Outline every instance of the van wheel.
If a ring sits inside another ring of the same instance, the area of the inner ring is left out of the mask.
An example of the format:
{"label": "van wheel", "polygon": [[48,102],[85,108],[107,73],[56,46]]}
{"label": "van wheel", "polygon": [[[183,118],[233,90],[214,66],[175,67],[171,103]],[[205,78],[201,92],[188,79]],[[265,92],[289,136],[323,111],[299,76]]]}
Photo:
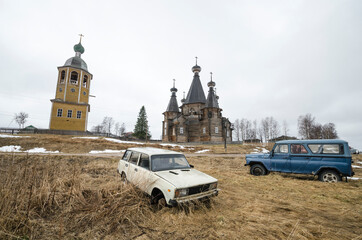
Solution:
{"label": "van wheel", "polygon": [[319,180],[323,182],[335,183],[341,181],[341,177],[340,176],[336,171],[332,170],[323,170],[319,175]]}
{"label": "van wheel", "polygon": [[250,174],[257,176],[266,175],[267,171],[266,171],[265,167],[260,164],[255,164],[251,166],[250,170]]}

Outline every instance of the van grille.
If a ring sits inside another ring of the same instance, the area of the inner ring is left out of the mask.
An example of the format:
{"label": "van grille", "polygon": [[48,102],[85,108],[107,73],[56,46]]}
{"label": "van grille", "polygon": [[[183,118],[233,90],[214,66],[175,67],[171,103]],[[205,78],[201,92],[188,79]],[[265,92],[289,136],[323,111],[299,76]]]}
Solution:
{"label": "van grille", "polygon": [[209,190],[210,184],[203,184],[205,185],[201,185],[189,188],[189,195],[197,194],[200,193],[205,192]]}

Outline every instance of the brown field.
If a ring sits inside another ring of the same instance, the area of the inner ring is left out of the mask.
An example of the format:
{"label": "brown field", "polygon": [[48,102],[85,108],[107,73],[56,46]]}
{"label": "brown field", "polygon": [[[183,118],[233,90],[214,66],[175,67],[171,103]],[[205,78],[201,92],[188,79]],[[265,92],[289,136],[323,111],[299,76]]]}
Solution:
{"label": "brown field", "polygon": [[[148,197],[129,185],[122,185],[116,169],[119,156],[38,154],[34,155],[5,153],[0,155],[0,239],[362,239],[362,199],[362,180],[328,184],[320,182],[311,176],[280,174],[276,173],[261,177],[254,177],[249,174],[249,168],[243,166],[244,160],[241,155],[232,155],[208,154],[203,157],[188,153],[188,160],[198,169],[219,179],[220,194],[212,200],[210,207],[203,204],[197,204],[182,208],[167,208],[157,211],[150,206]],[[124,149],[130,146],[105,141],[100,139],[94,140],[77,139],[61,136],[40,135],[29,138],[0,139],[0,146],[11,145],[20,145],[24,149],[30,149],[34,147],[44,147],[48,150],[59,150],[64,153],[86,153],[91,150]],[[243,153],[252,151],[254,146],[229,145],[228,152]],[[210,149],[214,153],[225,153],[223,146],[201,146],[194,149]],[[362,178],[362,169],[355,169],[356,177]],[[356,161],[362,162],[362,155],[356,155],[354,165],[358,165]]]}

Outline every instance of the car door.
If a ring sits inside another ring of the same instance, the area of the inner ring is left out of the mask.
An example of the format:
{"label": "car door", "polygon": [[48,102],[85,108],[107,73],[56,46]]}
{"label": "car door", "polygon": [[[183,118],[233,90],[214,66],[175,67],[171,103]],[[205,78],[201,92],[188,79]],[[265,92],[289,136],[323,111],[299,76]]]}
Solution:
{"label": "car door", "polygon": [[306,173],[310,170],[308,170],[308,165],[311,160],[311,155],[305,147],[304,145],[300,144],[291,144],[290,147],[290,152],[291,152],[290,156],[290,160],[291,172],[294,173]]}
{"label": "car door", "polygon": [[150,160],[149,155],[142,153],[141,153],[138,164],[137,165],[134,169],[133,176],[133,180],[135,185],[142,190],[146,192],[148,192],[148,188],[152,185],[152,174],[150,171]]}
{"label": "car door", "polygon": [[270,169],[273,171],[287,172],[291,172],[290,165],[290,156],[289,145],[287,144],[277,144],[272,152],[270,162]]}
{"label": "car door", "polygon": [[134,184],[135,173],[138,171],[138,165],[137,167],[138,161],[140,154],[139,152],[132,151],[132,153],[129,159],[128,165],[127,178],[128,181]]}

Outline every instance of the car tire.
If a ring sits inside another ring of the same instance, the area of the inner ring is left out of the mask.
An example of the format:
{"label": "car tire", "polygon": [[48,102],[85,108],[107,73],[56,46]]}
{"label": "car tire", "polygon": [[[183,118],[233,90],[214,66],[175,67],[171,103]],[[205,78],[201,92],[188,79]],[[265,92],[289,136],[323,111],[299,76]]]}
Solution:
{"label": "car tire", "polygon": [[121,174],[121,181],[123,184],[127,184],[128,183],[126,175],[123,171]]}
{"label": "car tire", "polygon": [[332,170],[323,170],[318,176],[320,181],[324,182],[335,183],[341,181],[341,177],[336,171]]}
{"label": "car tire", "polygon": [[255,176],[259,176],[266,175],[267,173],[267,172],[264,166],[260,164],[255,164],[251,166],[250,169],[250,174],[251,174]]}

